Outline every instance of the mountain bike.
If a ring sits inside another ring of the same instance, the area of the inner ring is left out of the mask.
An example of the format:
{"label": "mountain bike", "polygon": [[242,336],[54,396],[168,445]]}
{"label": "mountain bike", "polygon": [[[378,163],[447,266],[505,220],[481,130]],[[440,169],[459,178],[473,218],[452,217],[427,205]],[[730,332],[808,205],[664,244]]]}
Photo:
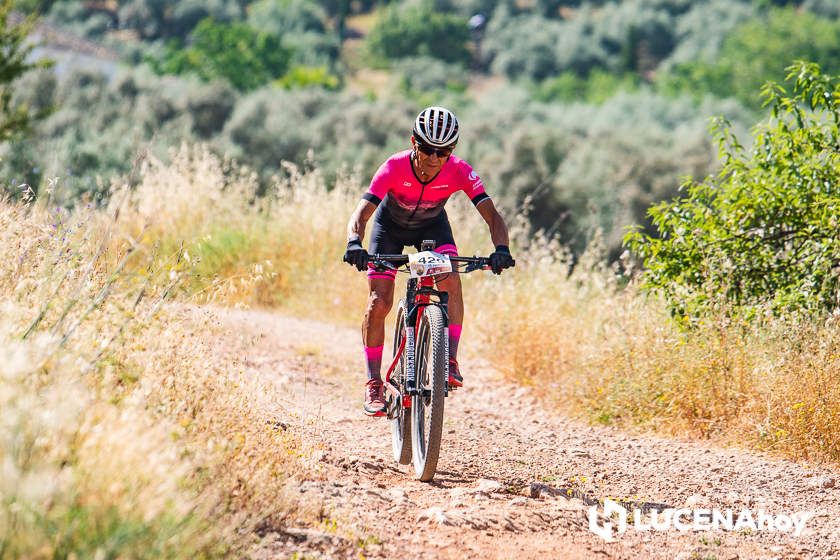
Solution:
{"label": "mountain bike", "polygon": [[423,240],[420,252],[408,255],[370,255],[369,262],[379,270],[391,270],[409,273],[405,297],[401,299],[398,307],[393,346],[394,358],[385,376],[384,385],[386,392],[386,415],[391,420],[393,456],[399,464],[409,464],[413,460],[415,474],[422,481],[431,481],[435,474],[440,451],[445,399],[453,389],[448,386],[449,370],[448,293],[435,289],[435,277],[452,273],[467,273],[477,270],[490,270],[489,258],[448,256],[433,252],[435,241]]}

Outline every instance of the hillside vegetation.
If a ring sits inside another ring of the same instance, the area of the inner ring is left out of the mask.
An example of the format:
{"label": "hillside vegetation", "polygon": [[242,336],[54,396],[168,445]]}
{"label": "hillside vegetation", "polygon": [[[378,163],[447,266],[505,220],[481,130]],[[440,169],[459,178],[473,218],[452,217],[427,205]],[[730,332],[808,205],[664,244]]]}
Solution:
{"label": "hillside vegetation", "polygon": [[[817,62],[828,72],[837,72],[838,14],[831,1],[780,2],[655,0],[534,2],[417,0],[396,3],[295,0],[180,2],[136,0],[98,3],[64,0],[16,0],[19,9],[42,14],[42,21],[102,43],[123,58],[122,69],[113,77],[69,65],[55,72],[31,73],[15,88],[16,103],[55,110],[32,134],[1,147],[0,165],[10,193],[23,183],[37,191],[47,178],[61,177],[62,201],[69,204],[83,194],[107,198],[108,177],[127,172],[139,147],[147,147],[161,157],[183,141],[208,143],[217,155],[233,157],[257,171],[264,188],[282,171],[282,160],[322,171],[331,182],[344,169],[357,169],[368,178],[385,156],[405,146],[411,119],[424,104],[437,103],[453,107],[465,125],[459,155],[466,157],[483,177],[490,190],[511,212],[527,206],[532,227],[560,234],[562,242],[580,253],[596,228],[603,230],[611,258],[618,257],[623,228],[637,222],[651,227],[644,212],[651,203],[673,197],[683,176],[701,177],[715,171],[717,161],[706,131],[709,118],[722,115],[744,134],[761,102],[757,90],[765,80],[784,80],[784,68],[798,57]],[[356,79],[374,68],[386,79],[371,90]],[[361,30],[349,25],[365,14],[369,23]]]}

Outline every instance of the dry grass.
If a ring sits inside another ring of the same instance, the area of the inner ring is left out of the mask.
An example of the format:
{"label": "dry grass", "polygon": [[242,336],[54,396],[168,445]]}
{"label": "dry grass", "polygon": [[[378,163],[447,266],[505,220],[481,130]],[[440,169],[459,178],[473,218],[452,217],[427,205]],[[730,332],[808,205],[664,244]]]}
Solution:
{"label": "dry grass", "polygon": [[[186,249],[194,231],[178,227],[201,224],[211,229],[224,210],[246,223],[249,205],[224,208],[209,190],[210,205],[192,204],[180,192],[173,195],[164,180],[178,177],[152,165],[143,171],[140,185],[135,192],[118,192],[106,210],[80,206],[72,211],[50,208],[47,199],[31,203],[0,202],[0,400],[0,556],[12,558],[96,557],[181,558],[219,557],[246,550],[253,542],[256,528],[275,529],[311,516],[295,499],[285,497],[286,483],[310,469],[302,460],[307,454],[296,434],[279,427],[273,389],[245,376],[233,357],[208,351],[206,340],[213,340],[212,325],[203,325],[165,304],[167,297],[188,292],[197,280]],[[205,184],[227,196],[246,183],[239,177],[229,184]],[[228,296],[220,280],[207,282],[209,297]],[[250,270],[245,283],[254,294],[266,284]],[[207,164],[199,151],[174,165]],[[206,179],[218,178],[219,168],[205,167]],[[156,211],[150,201],[162,200],[173,205]],[[194,196],[197,184],[187,185]]]}
{"label": "dry grass", "polygon": [[[183,253],[179,271],[185,276],[180,294],[195,302],[240,306],[280,306],[295,312],[341,316],[345,307],[347,277],[338,273],[346,271],[341,262],[345,235],[344,224],[358,198],[357,183],[352,177],[341,178],[329,191],[318,172],[303,174],[290,165],[287,179],[277,181],[266,196],[257,197],[258,186],[254,176],[220,161],[204,149],[184,147],[174,156],[171,165],[152,160],[145,164],[140,183],[122,203],[124,218],[133,234],[160,248],[163,254]],[[352,279],[363,289],[365,281],[361,274]]]}
{"label": "dry grass", "polygon": [[[725,318],[711,318],[690,333],[674,327],[661,300],[643,294],[604,265],[596,240],[591,251],[572,267],[568,253],[553,240],[529,236],[523,216],[511,217],[517,269],[500,277],[476,273],[464,278],[467,304],[465,350],[495,356],[496,363],[512,380],[530,385],[563,409],[596,422],[713,439],[724,443],[768,449],[793,456],[838,461],[840,454],[834,435],[840,427],[840,397],[829,380],[837,378],[836,342],[840,334],[834,321],[819,325],[796,319],[772,319],[750,326],[730,324]],[[248,203],[256,186],[247,176],[218,170],[223,166],[199,150],[184,150],[174,166],[151,165],[135,195],[138,202],[157,195],[154,215],[173,213],[159,234],[168,246],[183,242],[200,274],[190,279],[195,300],[238,305],[277,305],[293,313],[347,323],[357,323],[364,309],[365,278],[340,262],[346,221],[363,189],[361,178],[346,177],[328,190],[318,173],[294,174],[257,207]],[[486,254],[490,248],[486,227],[466,200],[454,199],[448,209],[462,254]],[[239,240],[226,246],[218,239]],[[153,185],[180,185],[176,190]],[[179,206],[177,197],[189,202]],[[222,182],[220,176],[236,177]]]}
{"label": "dry grass", "polygon": [[819,325],[803,319],[767,319],[763,324],[733,324],[723,316],[708,319],[692,332],[681,331],[670,320],[664,305],[657,297],[642,294],[632,285],[621,289],[618,273],[598,264],[599,259],[586,257],[572,270],[567,261],[550,243],[538,240],[519,253],[516,273],[502,277],[499,287],[484,286],[475,292],[476,323],[481,326],[485,356],[492,351],[500,368],[511,380],[530,385],[559,407],[594,422],[675,435],[710,438],[724,444],[770,450],[798,458],[840,462],[840,445],[834,435],[840,430],[840,390],[830,380],[840,376],[837,348],[840,330],[834,320]]}

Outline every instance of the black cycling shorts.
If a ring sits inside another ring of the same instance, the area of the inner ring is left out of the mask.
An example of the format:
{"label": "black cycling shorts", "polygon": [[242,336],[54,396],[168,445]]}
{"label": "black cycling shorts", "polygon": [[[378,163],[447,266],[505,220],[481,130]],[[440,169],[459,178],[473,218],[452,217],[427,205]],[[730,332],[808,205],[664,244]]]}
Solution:
{"label": "black cycling shorts", "polygon": [[[421,242],[425,240],[434,240],[436,252],[454,256],[458,254],[449,222],[445,210],[441,213],[428,224],[416,229],[408,229],[395,225],[388,214],[386,209],[380,206],[374,215],[370,238],[369,254],[402,254],[405,246],[414,246],[419,252]],[[370,264],[367,273],[368,278],[394,279],[397,273],[393,271],[377,271]]]}

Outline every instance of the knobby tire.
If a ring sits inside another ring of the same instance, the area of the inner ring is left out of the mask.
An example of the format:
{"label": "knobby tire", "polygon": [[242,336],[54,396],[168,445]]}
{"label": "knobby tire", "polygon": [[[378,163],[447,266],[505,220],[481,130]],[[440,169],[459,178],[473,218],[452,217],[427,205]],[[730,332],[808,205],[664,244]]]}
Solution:
{"label": "knobby tire", "polygon": [[[392,448],[394,460],[401,464],[406,465],[410,463],[412,455],[411,446],[411,414],[403,408],[401,403],[397,403],[398,413],[391,421],[392,437]],[[398,310],[393,345],[393,356],[398,352],[405,329],[404,319],[406,314],[405,300],[401,300]],[[401,392],[404,388],[405,376],[405,361],[403,356],[396,366],[391,378],[397,380]]]}
{"label": "knobby tire", "polygon": [[412,398],[411,417],[412,451],[415,473],[421,481],[430,481],[434,477],[440,451],[444,412],[447,355],[446,351],[445,328],[446,324],[442,310],[435,306],[427,306],[423,312],[417,334],[416,363],[418,386],[430,391],[429,396],[417,395]]}

